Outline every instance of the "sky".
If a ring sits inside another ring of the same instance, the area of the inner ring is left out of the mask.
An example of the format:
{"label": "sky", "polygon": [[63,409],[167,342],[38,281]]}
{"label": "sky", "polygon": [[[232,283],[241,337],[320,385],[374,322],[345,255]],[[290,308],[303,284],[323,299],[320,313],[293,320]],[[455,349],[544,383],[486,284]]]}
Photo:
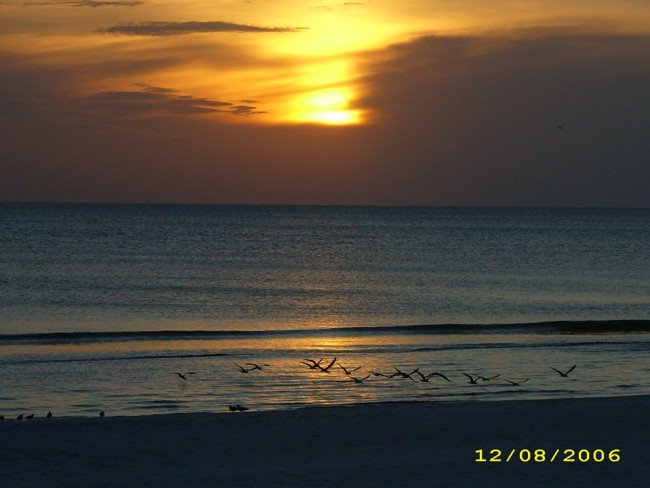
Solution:
{"label": "sky", "polygon": [[261,204],[650,207],[650,0],[371,0],[355,2],[315,0],[0,0],[0,201]]}

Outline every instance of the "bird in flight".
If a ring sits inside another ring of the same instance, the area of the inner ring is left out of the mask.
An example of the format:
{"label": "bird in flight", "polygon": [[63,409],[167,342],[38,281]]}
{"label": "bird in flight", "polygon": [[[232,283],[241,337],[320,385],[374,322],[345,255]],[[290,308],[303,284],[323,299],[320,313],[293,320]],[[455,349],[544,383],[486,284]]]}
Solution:
{"label": "bird in flight", "polygon": [[449,378],[441,373],[435,372],[425,376],[418,370],[414,371],[414,373],[416,373],[421,377],[420,381],[429,383],[429,379],[435,376],[438,376],[444,379],[449,382],[450,382]]}
{"label": "bird in flight", "polygon": [[360,366],[354,368],[348,369],[339,363],[337,363],[339,367],[343,370],[345,375],[351,375],[351,373],[360,369],[362,367]]}
{"label": "bird in flight", "polygon": [[246,365],[251,366],[252,366],[248,371],[258,370],[262,371],[262,367],[270,367],[270,365],[268,364],[263,364],[249,363],[245,363]]}
{"label": "bird in flight", "polygon": [[477,376],[478,377],[473,377],[470,375],[466,373],[461,373],[464,375],[468,378],[469,382],[469,384],[478,384],[478,380],[481,379]]}
{"label": "bird in flight", "polygon": [[330,362],[328,366],[324,368],[319,365],[318,368],[321,372],[330,373],[330,369],[336,362],[337,357],[333,357],[335,358]]}
{"label": "bird in flight", "polygon": [[257,368],[251,368],[247,369],[240,365],[234,362],[233,363],[239,370],[239,372],[244,373],[248,373]]}
{"label": "bird in flight", "polygon": [[382,377],[391,378],[392,376],[392,374],[386,374],[378,372],[370,371],[370,375],[371,374],[374,376],[378,376]]}
{"label": "bird in flight", "polygon": [[513,386],[519,386],[523,383],[527,382],[531,378],[527,378],[521,381],[517,382],[509,380],[504,378],[503,380],[509,383]]}
{"label": "bird in flight", "polygon": [[325,359],[323,358],[319,359],[321,360],[316,361],[312,359],[305,359],[299,362],[309,367],[310,369],[314,370],[320,367],[320,363]]}
{"label": "bird in flight", "polygon": [[391,378],[395,377],[399,377],[403,379],[410,379],[411,381],[415,381],[412,377],[413,374],[418,372],[419,367],[418,369],[417,367],[413,372],[409,373],[405,373],[398,369],[399,368],[393,367],[397,371],[391,375]]}
{"label": "bird in flight", "polygon": [[350,376],[352,380],[353,380],[355,384],[361,384],[372,375],[369,374],[362,378],[357,378],[353,376]]}
{"label": "bird in flight", "polygon": [[572,372],[576,367],[578,365],[574,364],[570,369],[565,372],[563,372],[553,367],[549,367],[555,371],[562,377],[568,378],[568,374]]}
{"label": "bird in flight", "polygon": [[497,374],[489,377],[477,376],[477,380],[488,381],[495,379],[501,376],[500,374]]}
{"label": "bird in flight", "polygon": [[183,373],[178,372],[176,373],[175,373],[178,377],[186,381],[187,381],[187,375],[192,375],[197,373],[193,372],[189,372]]}

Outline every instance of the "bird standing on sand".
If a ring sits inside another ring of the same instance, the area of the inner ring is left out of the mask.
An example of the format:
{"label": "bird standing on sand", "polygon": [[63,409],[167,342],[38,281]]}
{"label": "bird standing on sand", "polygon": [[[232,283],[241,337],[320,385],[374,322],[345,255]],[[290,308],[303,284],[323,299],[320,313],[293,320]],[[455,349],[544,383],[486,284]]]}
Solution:
{"label": "bird standing on sand", "polygon": [[103,418],[105,416],[105,412],[104,411],[100,411],[99,416]]}
{"label": "bird standing on sand", "polygon": [[551,367],[550,368],[555,371],[562,377],[568,378],[568,374],[572,372],[576,367],[578,365],[574,364],[568,371],[564,372],[561,371],[555,368]]}
{"label": "bird standing on sand", "polygon": [[46,419],[51,419],[52,417],[52,413],[53,412],[49,411],[46,416]]}
{"label": "bird standing on sand", "polygon": [[517,382],[509,380],[504,378],[503,381],[505,381],[509,383],[513,386],[519,386],[523,383],[527,382],[531,378],[527,378],[521,381]]}
{"label": "bird standing on sand", "polygon": [[176,372],[178,373],[175,373],[178,377],[186,381],[187,381],[187,375],[192,375],[197,373],[193,372],[189,372],[183,373]]}
{"label": "bird standing on sand", "polygon": [[30,415],[25,416],[25,419],[30,420],[34,419],[34,414],[30,414]]}
{"label": "bird standing on sand", "polygon": [[241,412],[249,410],[249,408],[238,404],[239,405],[232,406],[234,405],[231,405],[228,407],[231,412]]}
{"label": "bird standing on sand", "polygon": [[353,372],[358,370],[362,367],[360,366],[354,368],[348,369],[339,363],[338,362],[338,366],[343,370],[345,375],[349,376]]}
{"label": "bird standing on sand", "polygon": [[23,420],[24,417],[23,414],[19,414],[16,419],[19,420]]}

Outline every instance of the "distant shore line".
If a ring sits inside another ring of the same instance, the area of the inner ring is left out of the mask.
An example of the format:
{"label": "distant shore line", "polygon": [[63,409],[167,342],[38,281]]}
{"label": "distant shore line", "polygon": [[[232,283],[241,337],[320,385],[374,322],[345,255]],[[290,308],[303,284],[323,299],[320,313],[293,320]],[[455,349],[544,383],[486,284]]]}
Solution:
{"label": "distant shore line", "polygon": [[365,335],[422,334],[511,333],[563,333],[567,334],[586,333],[619,333],[650,332],[650,319],[621,319],[619,320],[570,320],[535,322],[501,323],[481,324],[477,323],[461,324],[455,323],[389,326],[357,326],[333,328],[302,329],[242,330],[149,330],[127,331],[90,331],[0,334],[0,345],[11,343],[48,343],[124,341],[135,340],[184,340],[259,337],[341,336],[354,334]]}

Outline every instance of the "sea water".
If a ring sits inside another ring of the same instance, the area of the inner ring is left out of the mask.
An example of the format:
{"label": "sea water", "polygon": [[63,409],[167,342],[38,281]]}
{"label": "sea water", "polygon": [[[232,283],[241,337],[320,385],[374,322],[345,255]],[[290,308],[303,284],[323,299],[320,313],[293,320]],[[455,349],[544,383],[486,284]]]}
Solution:
{"label": "sea water", "polygon": [[[650,209],[508,209],[371,207],[0,204],[0,414],[55,411],[58,415],[94,415],[99,410],[128,415],[168,412],[224,411],[227,404],[241,403],[256,409],[382,401],[570,397],[648,393],[650,289]],[[359,386],[338,365],[361,368],[352,374],[360,379],[373,372],[440,371],[452,381],[436,377],[427,382],[372,376]],[[308,369],[301,360],[324,358],[323,365],[338,359],[328,373]],[[471,385],[463,375],[502,375],[488,382]],[[268,363],[270,367],[241,374],[235,364]],[[566,369],[578,365],[566,379],[550,368]],[[185,381],[174,373],[194,371]],[[526,380],[517,387],[503,380]]]}

